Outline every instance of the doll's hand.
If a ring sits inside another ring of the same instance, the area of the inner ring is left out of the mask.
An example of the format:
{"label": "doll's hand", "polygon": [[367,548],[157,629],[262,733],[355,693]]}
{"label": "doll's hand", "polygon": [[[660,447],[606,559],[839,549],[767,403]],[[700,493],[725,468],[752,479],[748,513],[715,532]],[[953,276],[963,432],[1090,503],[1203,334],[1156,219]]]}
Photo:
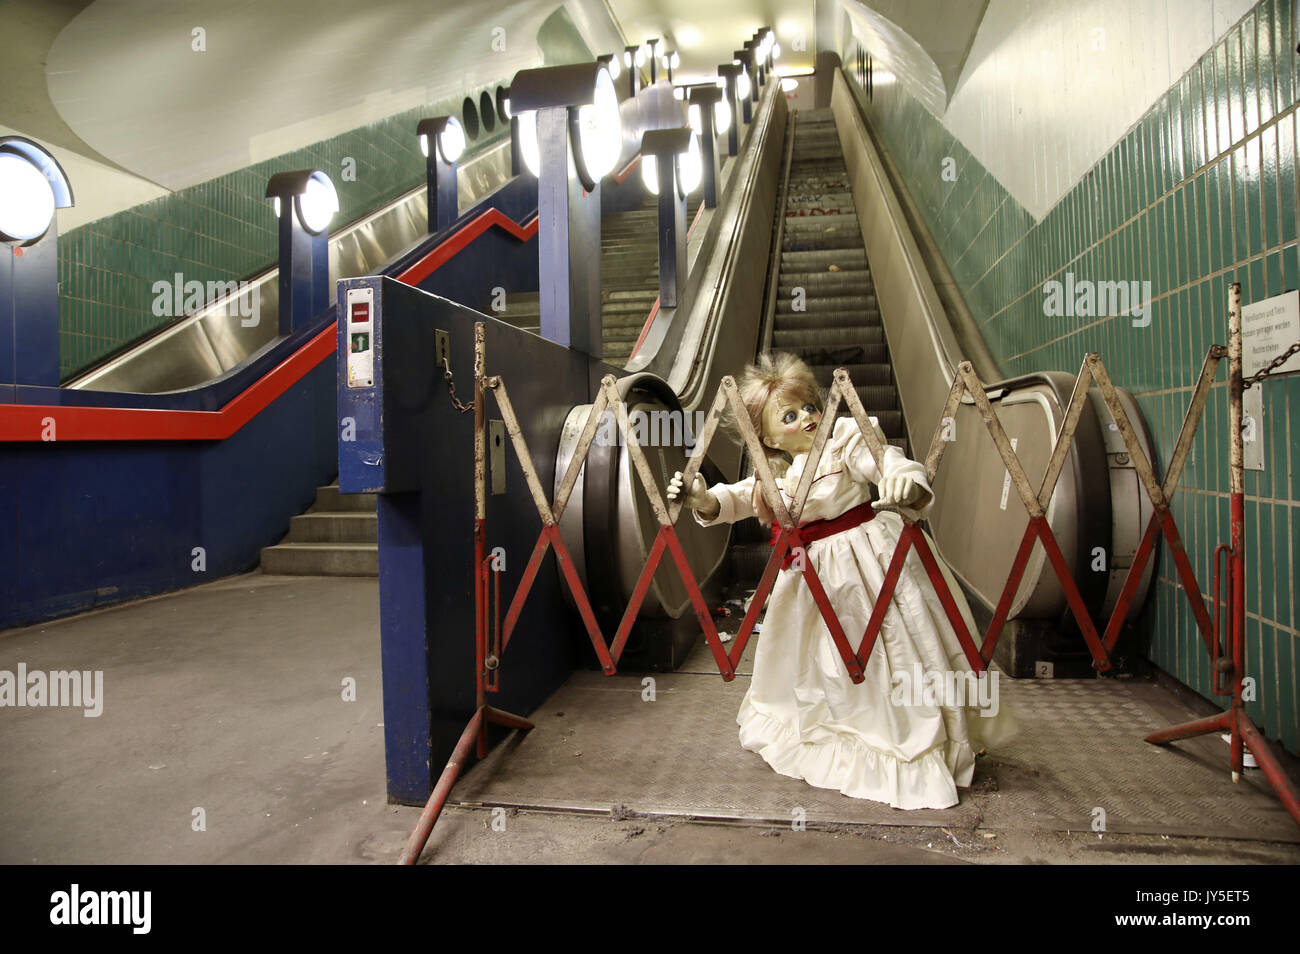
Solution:
{"label": "doll's hand", "polygon": [[666,493],[668,500],[673,502],[680,496],[684,496],[686,505],[692,509],[701,510],[711,509],[709,505],[712,499],[707,489],[707,484],[702,475],[696,474],[693,482],[689,490],[683,493],[683,474],[679,470],[668,483]]}
{"label": "doll's hand", "polygon": [[925,495],[925,490],[910,477],[888,477],[878,483],[879,499],[875,501],[873,506],[902,507],[908,507],[915,503]]}

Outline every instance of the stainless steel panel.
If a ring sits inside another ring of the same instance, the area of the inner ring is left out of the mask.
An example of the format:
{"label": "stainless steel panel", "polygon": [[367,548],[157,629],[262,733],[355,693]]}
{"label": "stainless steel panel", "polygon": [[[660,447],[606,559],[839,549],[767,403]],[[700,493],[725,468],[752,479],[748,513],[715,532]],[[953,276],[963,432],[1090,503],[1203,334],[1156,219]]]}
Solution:
{"label": "stainless steel panel", "polygon": [[[115,392],[160,393],[198,387],[230,372],[278,340],[278,267],[254,277],[236,298],[219,300],[147,339],[108,362],[66,383],[68,388]],[[331,281],[373,273],[426,238],[427,196],[423,185],[379,210],[331,235],[329,253]],[[458,172],[459,205],[462,210],[476,205],[511,179],[508,139],[472,158]]]}

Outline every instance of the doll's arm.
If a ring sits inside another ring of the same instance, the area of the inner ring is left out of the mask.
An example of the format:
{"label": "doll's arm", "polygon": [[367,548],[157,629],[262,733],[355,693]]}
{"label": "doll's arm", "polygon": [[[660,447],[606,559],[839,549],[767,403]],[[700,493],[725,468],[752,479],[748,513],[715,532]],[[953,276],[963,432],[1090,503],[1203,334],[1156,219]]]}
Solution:
{"label": "doll's arm", "polygon": [[[735,484],[716,484],[703,492],[706,499],[695,502],[700,499],[693,494],[685,498],[696,521],[703,526],[710,526],[719,523],[731,523],[755,515],[752,499],[755,478],[751,476]],[[680,472],[669,482],[668,497],[673,500],[680,491]],[[692,488],[693,492],[702,487],[703,481],[697,476],[696,486]],[[674,493],[674,481],[677,485],[677,493]]]}
{"label": "doll's arm", "polygon": [[855,479],[876,484],[880,492],[880,503],[901,507],[919,517],[924,515],[933,504],[933,493],[928,481],[924,465],[909,458],[896,446],[888,444],[876,418],[872,417],[870,421],[884,447],[883,466],[879,469],[853,418],[844,418],[836,423],[836,437],[843,428],[842,460],[846,471]]}

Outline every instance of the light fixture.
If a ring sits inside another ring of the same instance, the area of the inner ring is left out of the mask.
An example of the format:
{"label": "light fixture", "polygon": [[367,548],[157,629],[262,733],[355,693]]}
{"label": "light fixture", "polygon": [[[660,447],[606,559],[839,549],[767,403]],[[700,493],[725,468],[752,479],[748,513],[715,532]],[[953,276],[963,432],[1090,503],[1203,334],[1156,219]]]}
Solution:
{"label": "light fixture", "polygon": [[742,100],[746,99],[751,95],[752,87],[747,68],[738,58],[732,62],[743,67],[737,76],[737,96]]}
{"label": "light fixture", "polygon": [[[268,181],[265,197],[274,199],[278,217],[279,257],[279,334],[286,335],[309,324],[330,305],[328,225],[339,208],[338,195],[329,177],[320,170],[307,169],[274,174]],[[292,213],[282,214],[284,201],[292,203]]]}
{"label": "light fixture", "polygon": [[650,192],[658,197],[657,210],[659,264],[658,277],[660,309],[675,308],[680,304],[685,287],[687,256],[686,196],[700,183],[702,166],[697,135],[687,127],[648,130],[642,135],[641,149],[642,159],[641,168],[643,181]]}
{"label": "light fixture", "polygon": [[518,114],[519,128],[519,142],[522,159],[525,166],[534,177],[539,177],[541,172],[540,151],[538,136],[536,111],[529,110]]}
{"label": "light fixture", "polygon": [[594,190],[599,179],[613,170],[622,150],[622,132],[618,98],[611,75],[599,62],[520,71],[511,86],[511,102],[520,121],[520,141],[525,165],[539,178],[542,172],[537,110],[561,107],[566,108],[571,157],[580,180],[587,191]]}
{"label": "light fixture", "polygon": [[798,89],[798,81],[792,77],[786,77],[781,79],[781,90],[786,93],[792,92]]}
{"label": "light fixture", "polygon": [[[461,122],[452,115],[421,119],[417,125],[417,133],[421,150],[426,159],[427,229],[430,234],[436,234],[453,224],[459,216],[457,162],[465,152],[466,138]],[[431,149],[431,139],[435,142]]]}
{"label": "light fixture", "polygon": [[[722,135],[728,131],[730,124],[730,111],[723,100],[719,99],[713,106],[713,115],[714,119],[713,126],[715,135]],[[690,104],[688,111],[688,123],[697,134],[703,135],[701,113],[699,104]]]}
{"label": "light fixture", "polygon": [[[0,137],[0,332],[0,392],[9,392],[1,401],[15,401],[15,386],[39,388],[53,397],[60,385],[59,270],[57,209],[73,206],[72,191],[62,167],[44,147],[29,138],[14,135]],[[18,390],[18,402],[28,403]],[[30,403],[47,403],[42,397]]]}
{"label": "light fixture", "polygon": [[[579,140],[575,145],[575,161],[581,176],[585,164],[587,175],[583,185],[591,192],[597,182],[614,169],[622,149],[622,135],[619,103],[612,79],[607,70],[601,68],[597,73],[592,102],[578,107],[576,120]],[[573,121],[571,109],[571,131]]]}
{"label": "light fixture", "polygon": [[718,161],[717,136],[727,132],[730,125],[731,111],[729,104],[725,102],[725,92],[710,84],[695,87],[690,91],[688,114],[690,124],[695,133],[700,152],[704,205],[709,208],[716,208],[718,199],[717,188],[719,169]]}
{"label": "light fixture", "polygon": [[[702,178],[703,168],[699,138],[696,132],[692,130],[686,151],[675,156],[677,188],[681,196],[685,197],[699,187]],[[640,166],[643,183],[652,194],[658,195],[660,191],[658,168],[658,159],[655,153],[643,153]]]}
{"label": "light fixture", "polygon": [[521,70],[510,83],[512,108],[521,119],[521,139],[529,164],[538,176],[538,266],[540,305],[539,334],[547,340],[599,359],[603,353],[600,272],[600,216],[602,196],[597,187],[601,178],[615,168],[622,148],[622,131],[618,98],[610,72],[599,62]]}
{"label": "light fixture", "polygon": [[6,242],[28,242],[39,238],[46,232],[55,212],[55,197],[49,182],[41,172],[24,157],[10,153],[0,153],[0,208],[0,234]]}
{"label": "light fixture", "polygon": [[605,54],[597,57],[597,61],[606,67],[609,72],[612,79],[617,80],[620,74],[621,68],[620,58],[615,54]]}
{"label": "light fixture", "polygon": [[68,208],[73,204],[71,190],[62,168],[50,153],[33,141],[19,136],[0,137],[0,242],[32,245],[45,235],[54,221],[55,208]]}
{"label": "light fixture", "polygon": [[[283,173],[273,176],[268,185],[267,197],[274,199],[275,214],[279,217],[282,209],[281,198],[289,194],[292,198],[296,218],[302,228],[312,235],[322,234],[339,208],[337,191],[327,174],[319,170],[311,170],[304,173]],[[290,188],[273,191],[279,178],[295,176]]]}
{"label": "light fixture", "polygon": [[464,153],[466,146],[466,139],[464,129],[460,121],[450,115],[431,119],[422,120],[417,129],[422,153],[426,158],[430,156],[428,139],[430,135],[435,137],[437,144],[437,152],[444,163],[451,164],[456,163]]}

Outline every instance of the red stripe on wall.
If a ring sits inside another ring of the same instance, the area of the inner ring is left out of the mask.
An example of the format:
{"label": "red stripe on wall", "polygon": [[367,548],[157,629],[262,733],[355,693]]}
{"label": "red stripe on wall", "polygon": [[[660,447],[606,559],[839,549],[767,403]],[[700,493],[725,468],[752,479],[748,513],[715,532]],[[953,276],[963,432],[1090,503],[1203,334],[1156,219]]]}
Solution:
{"label": "red stripe on wall", "polygon": [[[186,440],[220,440],[231,436],[323,361],[334,355],[337,349],[337,323],[332,323],[218,411],[207,411],[0,404],[0,442]],[[472,219],[398,276],[396,280],[416,286],[493,226],[524,242],[537,234],[538,222],[536,216],[521,226],[497,209],[489,209]]]}

